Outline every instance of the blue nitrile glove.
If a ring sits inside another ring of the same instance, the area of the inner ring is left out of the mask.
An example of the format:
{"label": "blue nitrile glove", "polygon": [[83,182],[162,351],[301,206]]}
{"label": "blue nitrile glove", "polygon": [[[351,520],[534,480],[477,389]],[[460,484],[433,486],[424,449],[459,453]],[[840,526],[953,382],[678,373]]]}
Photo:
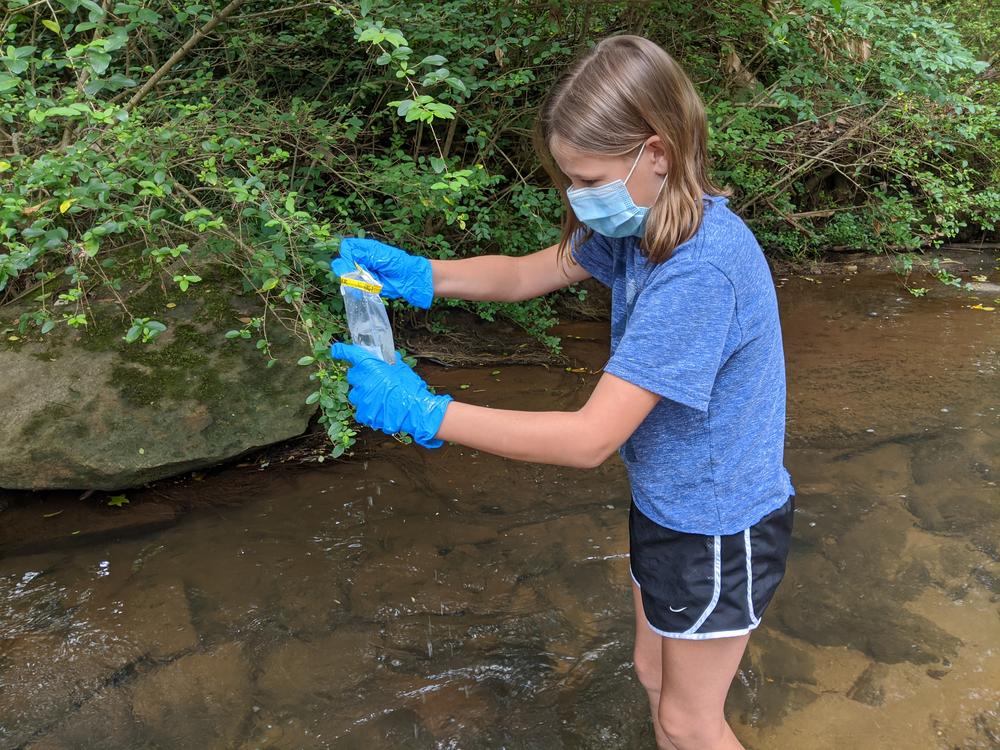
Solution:
{"label": "blue nitrile glove", "polygon": [[414,306],[426,309],[430,307],[433,300],[433,285],[431,264],[427,258],[411,255],[401,249],[370,239],[348,237],[341,240],[339,257],[331,261],[331,269],[339,276],[355,270],[355,263],[362,265],[374,274],[382,284],[382,296],[389,298],[402,298]]}
{"label": "blue nitrile glove", "polygon": [[442,441],[434,438],[443,420],[448,404],[453,400],[451,396],[431,394],[425,382],[403,361],[401,353],[397,352],[397,362],[392,366],[358,346],[338,342],[331,345],[330,354],[333,359],[346,361],[350,366],[347,373],[347,381],[351,387],[347,397],[356,408],[356,420],[388,434],[404,431],[410,434],[419,445],[429,448],[442,446]]}

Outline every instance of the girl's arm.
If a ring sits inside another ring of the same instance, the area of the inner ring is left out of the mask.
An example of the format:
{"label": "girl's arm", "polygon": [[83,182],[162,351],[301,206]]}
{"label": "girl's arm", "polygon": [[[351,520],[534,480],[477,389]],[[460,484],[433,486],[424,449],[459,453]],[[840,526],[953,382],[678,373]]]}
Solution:
{"label": "girl's arm", "polygon": [[578,264],[571,264],[557,259],[557,244],[522,257],[494,255],[455,260],[431,260],[434,297],[483,301],[515,302],[534,298],[588,278],[590,274]]}
{"label": "girl's arm", "polygon": [[624,443],[658,402],[658,395],[608,373],[604,373],[587,403],[576,412],[531,412],[486,408],[454,401],[449,403],[443,420],[435,437],[512,459],[590,469],[601,464]]}

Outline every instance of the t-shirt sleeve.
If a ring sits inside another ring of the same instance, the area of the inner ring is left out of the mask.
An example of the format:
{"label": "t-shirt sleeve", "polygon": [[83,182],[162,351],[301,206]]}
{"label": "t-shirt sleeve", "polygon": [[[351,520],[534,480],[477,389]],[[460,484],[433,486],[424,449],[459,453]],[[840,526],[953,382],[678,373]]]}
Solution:
{"label": "t-shirt sleeve", "polygon": [[590,275],[605,285],[610,287],[613,279],[613,250],[607,238],[595,232],[585,241],[581,241],[585,231],[581,230],[571,238],[570,243],[571,255]]}
{"label": "t-shirt sleeve", "polygon": [[703,412],[707,410],[736,308],[734,288],[728,278],[712,264],[699,261],[690,261],[654,270],[649,281],[638,295],[621,340],[603,370],[661,396]]}

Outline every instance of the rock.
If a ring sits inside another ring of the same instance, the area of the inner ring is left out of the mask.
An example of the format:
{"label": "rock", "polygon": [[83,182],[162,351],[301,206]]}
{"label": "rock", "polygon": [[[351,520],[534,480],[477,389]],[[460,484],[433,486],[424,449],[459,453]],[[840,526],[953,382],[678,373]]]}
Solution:
{"label": "rock", "polygon": [[112,688],[100,693],[73,712],[60,727],[37,741],[27,746],[25,750],[71,750],[88,747],[99,747],[103,750],[131,750],[144,744],[137,731],[138,727],[132,718],[129,705],[129,694],[127,690]]}
{"label": "rock", "polygon": [[751,640],[748,650],[748,659],[756,668],[766,682],[797,683],[815,686],[817,681],[815,659],[812,653],[785,639],[778,639],[769,628],[765,627],[757,631]]}
{"label": "rock", "polygon": [[1000,713],[993,711],[985,711],[976,715],[973,722],[976,732],[980,736],[987,742],[989,747],[996,747],[1000,746]]}
{"label": "rock", "polygon": [[[255,303],[239,295],[238,281],[219,278],[219,271],[202,270],[203,280],[196,291],[163,293],[157,279],[120,292],[133,315],[153,318],[167,324],[167,331],[148,344],[127,344],[122,337],[128,326],[115,302],[92,300],[87,327],[78,331],[60,325],[43,337],[29,331],[15,342],[3,341],[0,350],[0,397],[6,406],[0,433],[0,483],[8,489],[121,489],[221,462],[254,448],[301,435],[316,407],[303,403],[313,388],[307,368],[296,366],[302,347],[280,324],[268,327],[270,350],[277,363],[272,368],[249,341],[224,339],[226,330],[243,327],[240,319],[260,315]],[[2,323],[10,323],[38,306],[31,301],[4,307]]]}
{"label": "rock", "polygon": [[113,601],[103,600],[99,602],[88,601],[76,615],[101,632],[113,633],[131,642],[139,652],[156,660],[165,660],[196,648],[199,644],[199,638],[192,624],[190,610],[183,585],[180,581],[133,584],[114,592]]}
{"label": "rock", "polygon": [[884,682],[889,673],[889,669],[885,664],[874,663],[867,668],[858,678],[847,694],[847,698],[872,706],[882,706],[885,701],[885,691]]}
{"label": "rock", "polygon": [[759,727],[779,726],[788,714],[801,709],[813,702],[818,697],[815,660],[811,652],[798,646],[788,639],[778,636],[766,625],[753,633],[726,702],[726,715],[738,716],[741,724]]}
{"label": "rock", "polygon": [[870,575],[859,579],[843,573],[836,565],[813,553],[798,555],[791,563],[772,610],[768,609],[772,627],[791,637],[822,646],[846,646],[861,651],[874,661],[890,664],[904,662],[927,664],[940,662],[944,658],[954,658],[962,642],[925,617],[909,611],[903,604],[914,595],[910,588],[901,592],[878,590],[874,581],[885,580],[885,560],[872,559]]}
{"label": "rock", "polygon": [[350,690],[369,676],[375,668],[373,634],[369,629],[344,627],[335,630],[326,636],[312,640],[290,640],[266,655],[260,667],[260,675],[257,681],[257,694],[260,702],[271,710],[290,709],[301,715],[309,714],[320,704],[327,705],[330,695]]}
{"label": "rock", "polygon": [[1000,284],[989,282],[967,282],[968,289],[973,292],[988,295],[995,295],[1000,294]]}
{"label": "rock", "polygon": [[0,747],[18,747],[39,732],[58,724],[81,703],[91,698],[140,656],[130,645],[88,628],[77,628],[70,637],[54,634],[31,634],[0,642]]}
{"label": "rock", "polygon": [[236,745],[241,727],[251,710],[250,667],[238,644],[228,643],[208,653],[199,653],[183,657],[143,678],[134,688],[132,710],[151,746],[183,748],[230,748]]}
{"label": "rock", "polygon": [[297,577],[293,574],[284,575],[275,592],[278,623],[283,630],[295,636],[301,635],[307,637],[329,632],[330,628],[346,617],[345,610],[348,599],[342,580],[328,575],[313,575]]}

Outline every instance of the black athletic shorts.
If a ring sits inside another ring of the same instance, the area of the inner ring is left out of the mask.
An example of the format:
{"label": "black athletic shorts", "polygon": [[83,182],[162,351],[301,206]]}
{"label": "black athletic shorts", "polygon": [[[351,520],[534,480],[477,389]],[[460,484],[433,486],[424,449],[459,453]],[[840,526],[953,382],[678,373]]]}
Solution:
{"label": "black athletic shorts", "polygon": [[630,567],[633,579],[640,589],[645,617],[652,630],[662,636],[685,639],[705,639],[744,635],[756,627],[784,574],[793,523],[794,501],[790,496],[787,502],[744,531],[729,535],[703,535],[678,532],[659,525],[647,517],[632,502],[629,519]]}

